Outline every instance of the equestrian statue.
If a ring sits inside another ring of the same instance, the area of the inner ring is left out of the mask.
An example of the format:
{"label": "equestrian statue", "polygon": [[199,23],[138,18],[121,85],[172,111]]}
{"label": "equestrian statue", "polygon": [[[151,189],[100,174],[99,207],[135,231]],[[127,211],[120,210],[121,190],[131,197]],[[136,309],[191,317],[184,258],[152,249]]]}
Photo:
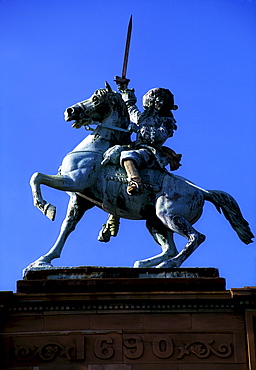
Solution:
{"label": "equestrian statue", "polygon": [[[135,262],[133,267],[179,267],[196,249],[206,238],[192,226],[201,217],[205,200],[214,204],[218,211],[222,212],[243,243],[248,244],[252,242],[253,235],[234,198],[226,192],[215,190],[204,190],[186,179],[167,171],[164,165],[169,161],[175,170],[179,165],[179,155],[170,150],[167,157],[161,149],[161,143],[166,140],[157,139],[158,135],[164,138],[171,136],[176,126],[172,113],[162,117],[160,108],[166,105],[173,108],[170,92],[166,94],[165,88],[161,99],[162,90],[154,89],[146,93],[144,113],[140,114],[136,126],[138,141],[131,143],[131,125],[127,106],[120,93],[113,91],[107,82],[106,88],[96,90],[90,98],[65,109],[65,121],[73,121],[73,128],[87,127],[96,124],[96,128],[75,148],[64,157],[60,171],[57,175],[46,175],[38,172],[32,175],[30,182],[34,200],[34,205],[53,221],[55,216],[56,208],[43,199],[41,192],[41,185],[68,192],[70,199],[66,216],[62,224],[59,236],[51,249],[45,254],[29,265],[27,269],[34,267],[46,266],[51,267],[51,261],[60,256],[66,240],[86,211],[95,206],[99,207],[116,219],[123,218],[134,220],[146,220],[146,226],[156,242],[160,245],[162,252],[156,256]],[[184,249],[178,252],[173,239],[174,232],[188,239]],[[149,130],[143,129],[149,122]],[[150,96],[149,103],[146,97]],[[153,119],[150,113],[153,112]]]}
{"label": "equestrian statue", "polygon": [[[134,263],[134,267],[179,267],[197,248],[205,240],[205,236],[192,227],[201,217],[205,201],[210,201],[220,213],[222,212],[243,243],[250,244],[254,236],[251,231],[248,222],[244,219],[237,203],[233,197],[227,193],[219,190],[204,190],[183,177],[178,176],[167,170],[168,163],[172,172],[180,167],[181,155],[162,145],[172,136],[177,127],[172,111],[176,109],[173,94],[167,88],[155,88],[148,91],[143,98],[143,113],[138,110],[134,89],[128,89],[129,80],[125,77],[130,40],[131,24],[130,20],[128,31],[122,76],[115,78],[119,92],[114,91],[106,81],[105,88],[97,89],[91,97],[66,109],[64,115],[66,121],[72,121],[72,127],[79,129],[83,126],[87,129],[91,129],[91,133],[65,157],[57,175],[47,175],[37,172],[32,175],[30,182],[35,206],[52,221],[55,217],[56,208],[42,198],[41,185],[46,185],[55,189],[68,192],[70,199],[66,216],[62,224],[58,238],[50,250],[26,268],[25,272],[34,267],[52,267],[52,260],[59,257],[70,233],[75,230],[76,226],[86,211],[96,206],[109,214],[108,218],[98,236],[99,241],[108,242],[111,236],[116,236],[121,218],[136,220],[145,220],[147,229],[163,250],[160,254]],[[179,253],[172,238],[175,232],[188,240],[185,246]],[[136,133],[136,140],[132,143],[131,138],[132,131]]]}

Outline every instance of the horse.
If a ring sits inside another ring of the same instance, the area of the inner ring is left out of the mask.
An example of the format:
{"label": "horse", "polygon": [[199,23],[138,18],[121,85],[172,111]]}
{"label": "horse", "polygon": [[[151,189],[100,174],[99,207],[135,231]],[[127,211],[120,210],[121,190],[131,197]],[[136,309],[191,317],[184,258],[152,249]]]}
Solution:
{"label": "horse", "polygon": [[[202,214],[204,202],[209,201],[214,204],[218,211],[222,212],[243,243],[250,244],[254,236],[251,231],[248,222],[244,219],[237,203],[231,195],[219,190],[204,190],[186,179],[159,168],[142,168],[140,172],[144,186],[144,194],[133,196],[127,194],[127,176],[123,168],[118,164],[112,164],[102,165],[103,155],[111,147],[118,144],[127,145],[131,143],[129,127],[130,121],[126,106],[119,93],[112,90],[109,84],[105,82],[105,89],[97,89],[90,98],[67,108],[64,114],[66,121],[73,121],[72,127],[77,128],[84,127],[88,129],[92,124],[96,124],[96,128],[71,152],[66,155],[62,163],[60,173],[56,175],[47,175],[37,172],[32,175],[30,182],[35,206],[45,214],[49,219],[54,220],[56,211],[55,207],[44,200],[42,196],[40,186],[45,185],[59,190],[68,192],[70,198],[66,216],[62,224],[58,238],[52,248],[25,269],[25,274],[30,269],[36,267],[52,267],[51,261],[59,257],[69,235],[74,229],[86,211],[96,206],[117,217],[135,220],[146,220],[146,226],[156,243],[160,245],[162,252],[156,256],[135,262],[133,267],[179,267],[198,247],[205,240],[205,236],[198,231],[192,226],[198,221]],[[187,244],[179,253],[173,238],[174,232],[187,239]]]}

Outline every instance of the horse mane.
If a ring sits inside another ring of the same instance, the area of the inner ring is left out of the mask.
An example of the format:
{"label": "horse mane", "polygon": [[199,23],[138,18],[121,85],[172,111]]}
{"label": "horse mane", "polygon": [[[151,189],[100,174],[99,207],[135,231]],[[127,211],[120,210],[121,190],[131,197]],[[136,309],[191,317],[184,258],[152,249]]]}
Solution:
{"label": "horse mane", "polygon": [[102,88],[95,91],[95,94],[100,96],[102,97],[104,96],[108,98],[108,101],[112,103],[114,105],[113,106],[120,116],[125,118],[125,123],[126,127],[123,128],[127,128],[130,122],[130,119],[128,111],[126,104],[122,98],[121,94],[113,90],[109,91],[108,89],[104,89]]}

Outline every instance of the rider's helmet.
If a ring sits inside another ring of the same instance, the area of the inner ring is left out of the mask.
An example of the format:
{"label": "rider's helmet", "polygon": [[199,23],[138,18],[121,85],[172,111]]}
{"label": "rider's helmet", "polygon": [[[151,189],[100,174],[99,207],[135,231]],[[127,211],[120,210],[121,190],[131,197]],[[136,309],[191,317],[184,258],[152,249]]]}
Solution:
{"label": "rider's helmet", "polygon": [[174,103],[174,96],[170,91],[170,90],[163,88],[153,88],[148,91],[143,97],[143,105],[144,109],[146,109],[155,106],[156,100],[160,100],[164,102],[163,103],[165,107],[165,109],[171,110],[175,110],[178,108]]}

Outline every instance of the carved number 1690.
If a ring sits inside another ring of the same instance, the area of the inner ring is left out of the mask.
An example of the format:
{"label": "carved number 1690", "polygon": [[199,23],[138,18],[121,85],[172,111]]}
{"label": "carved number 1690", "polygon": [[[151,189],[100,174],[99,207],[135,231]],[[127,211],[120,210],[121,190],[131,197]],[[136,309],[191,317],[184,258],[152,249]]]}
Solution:
{"label": "carved number 1690", "polygon": [[[171,338],[167,335],[162,334],[156,336],[151,343],[152,351],[156,357],[163,359],[170,357],[173,353],[173,343]],[[144,351],[144,344],[141,338],[137,335],[131,335],[124,338],[123,344],[123,352],[126,357],[130,359],[138,359],[143,355]],[[115,352],[113,346],[114,342],[112,337],[105,335],[96,339],[94,343],[94,352],[96,356],[101,359],[109,359],[113,357]]]}

